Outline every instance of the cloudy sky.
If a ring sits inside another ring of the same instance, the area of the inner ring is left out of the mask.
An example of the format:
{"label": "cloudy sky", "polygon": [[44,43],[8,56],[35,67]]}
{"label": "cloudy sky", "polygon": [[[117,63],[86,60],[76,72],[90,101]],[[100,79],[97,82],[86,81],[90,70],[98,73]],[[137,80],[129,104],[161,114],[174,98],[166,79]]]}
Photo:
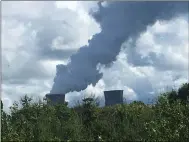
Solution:
{"label": "cloudy sky", "polygon": [[[70,57],[78,52],[82,46],[88,45],[91,38],[96,34],[101,32],[102,28],[98,21],[91,15],[91,11],[98,11],[99,9],[97,2],[84,1],[62,2],[23,2],[2,2],[2,33],[1,37],[2,57],[2,99],[6,109],[15,101],[25,94],[32,96],[41,98],[51,91],[56,73],[56,65],[59,64],[67,65],[70,61]],[[189,37],[188,30],[189,22],[188,17],[188,13],[181,15],[175,16],[168,20],[155,20],[153,24],[147,26],[146,30],[141,32],[136,39],[129,38],[121,44],[121,50],[111,64],[107,66],[102,64],[98,65],[99,71],[104,75],[99,79],[95,85],[89,84],[85,90],[78,92],[74,91],[67,94],[66,98],[71,104],[77,100],[81,99],[84,94],[94,94],[102,98],[104,90],[117,89],[124,89],[124,97],[128,100],[141,100],[145,101],[155,96],[159,93],[164,91],[171,87],[177,87],[183,83],[188,82],[188,41]],[[108,7],[108,3],[103,3],[102,7]]]}

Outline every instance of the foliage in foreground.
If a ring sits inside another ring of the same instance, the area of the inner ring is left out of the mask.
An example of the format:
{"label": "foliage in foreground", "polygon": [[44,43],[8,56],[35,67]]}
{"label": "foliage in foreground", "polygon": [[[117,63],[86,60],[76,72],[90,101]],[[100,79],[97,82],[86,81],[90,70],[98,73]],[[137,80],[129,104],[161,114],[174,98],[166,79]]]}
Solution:
{"label": "foliage in foreground", "polygon": [[[115,106],[99,108],[94,102],[92,98],[83,99],[83,104],[74,108],[68,108],[65,104],[53,106],[47,105],[45,101],[33,102],[31,98],[25,96],[20,101],[21,109],[16,102],[11,108],[11,113],[8,114],[1,110],[2,133],[1,134],[2,141],[189,141],[189,104],[187,98],[189,95],[189,84],[185,83],[177,91],[173,91],[162,94],[154,105],[147,105],[142,102],[136,101],[130,104],[116,105]],[[1,104],[3,106],[2,101]]]}

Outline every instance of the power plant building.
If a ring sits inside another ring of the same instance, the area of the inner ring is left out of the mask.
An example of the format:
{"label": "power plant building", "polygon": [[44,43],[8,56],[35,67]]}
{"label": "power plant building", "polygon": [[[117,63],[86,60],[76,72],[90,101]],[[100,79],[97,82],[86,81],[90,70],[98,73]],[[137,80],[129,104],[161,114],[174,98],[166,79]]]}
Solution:
{"label": "power plant building", "polygon": [[46,96],[48,103],[49,104],[53,105],[61,103],[60,104],[66,103],[65,102],[65,94],[46,94]]}
{"label": "power plant building", "polygon": [[[123,90],[113,90],[109,91],[104,91],[105,102],[105,106],[110,106],[118,104],[123,104]],[[46,97],[48,104],[52,105],[59,104],[59,103],[62,104],[66,103],[65,100],[65,94],[46,94]]]}
{"label": "power plant building", "polygon": [[123,104],[123,90],[114,90],[110,91],[104,91],[105,102],[105,106],[109,106],[119,104]]}

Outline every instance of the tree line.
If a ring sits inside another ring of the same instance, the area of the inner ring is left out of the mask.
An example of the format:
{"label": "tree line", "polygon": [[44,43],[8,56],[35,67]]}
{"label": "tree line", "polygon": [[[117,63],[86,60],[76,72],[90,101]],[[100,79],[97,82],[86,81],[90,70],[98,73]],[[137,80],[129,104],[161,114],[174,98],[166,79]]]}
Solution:
{"label": "tree line", "polygon": [[19,102],[15,102],[10,108],[10,113],[6,113],[3,109],[3,104],[1,100],[1,140],[4,141],[189,141],[189,99],[188,101],[189,93],[189,84],[185,82],[178,90],[174,90],[160,94],[155,103],[150,105],[139,101],[135,101],[128,104],[122,104],[105,107],[99,107],[93,98],[85,98],[82,103],[70,109],[66,104],[48,105],[46,100],[33,101],[30,97],[26,96],[22,97]]}

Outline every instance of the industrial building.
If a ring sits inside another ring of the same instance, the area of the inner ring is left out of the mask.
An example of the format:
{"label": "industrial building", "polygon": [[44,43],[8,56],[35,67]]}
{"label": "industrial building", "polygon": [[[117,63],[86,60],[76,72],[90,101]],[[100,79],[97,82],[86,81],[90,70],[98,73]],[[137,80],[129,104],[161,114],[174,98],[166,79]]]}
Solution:
{"label": "industrial building", "polygon": [[105,102],[105,106],[109,106],[118,104],[122,104],[123,102],[123,90],[112,90],[110,91],[104,91]]}
{"label": "industrial building", "polygon": [[65,103],[65,94],[46,94],[46,96],[48,104],[54,105],[60,103],[62,104]]}
{"label": "industrial building", "polygon": [[[118,104],[122,104],[123,102],[123,90],[112,90],[110,91],[104,91],[105,102],[105,106],[110,106]],[[48,105],[49,104],[53,105],[59,103],[63,103],[61,104],[65,103],[65,94],[47,94],[46,97],[48,101]]]}

